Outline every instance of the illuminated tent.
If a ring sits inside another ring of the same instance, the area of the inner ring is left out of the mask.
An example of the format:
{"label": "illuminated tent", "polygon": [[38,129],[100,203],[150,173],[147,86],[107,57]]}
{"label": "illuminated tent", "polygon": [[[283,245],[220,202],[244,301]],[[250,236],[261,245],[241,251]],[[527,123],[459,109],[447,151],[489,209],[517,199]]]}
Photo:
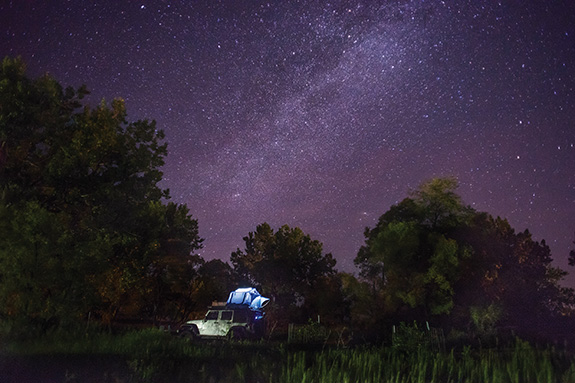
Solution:
{"label": "illuminated tent", "polygon": [[244,305],[248,306],[252,310],[261,310],[269,303],[270,299],[262,296],[255,288],[249,287],[247,288],[239,288],[231,292],[227,301],[227,305]]}

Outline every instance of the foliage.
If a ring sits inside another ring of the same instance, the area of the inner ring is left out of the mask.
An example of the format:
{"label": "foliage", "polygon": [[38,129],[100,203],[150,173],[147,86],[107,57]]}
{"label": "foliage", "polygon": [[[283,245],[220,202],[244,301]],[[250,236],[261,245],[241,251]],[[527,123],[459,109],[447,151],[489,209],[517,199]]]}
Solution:
{"label": "foliage", "polygon": [[[397,326],[393,326],[392,347],[395,350],[405,353],[414,353],[421,349],[426,349],[431,350],[432,348],[439,349],[443,349],[443,344],[431,344],[434,343],[439,343],[431,337],[431,329],[418,325],[415,321],[411,324],[409,324],[402,322]],[[430,326],[427,323],[426,326]]]}
{"label": "foliage", "polygon": [[[92,361],[110,354],[124,362],[123,378],[133,381],[176,382],[321,382],[469,382],[491,382],[504,383],[527,382],[572,382],[575,377],[575,360],[572,354],[550,348],[539,349],[518,338],[509,349],[502,350],[490,349],[474,350],[466,346],[461,351],[437,352],[422,347],[408,353],[389,347],[327,348],[315,348],[281,344],[243,343],[208,343],[194,344],[153,329],[114,336],[104,333],[82,338],[54,339],[41,344],[23,344],[8,351],[9,356],[58,354],[61,358],[72,355],[83,355]],[[66,369],[81,378],[82,374],[67,363]],[[115,376],[112,371],[102,371],[102,375]]]}
{"label": "foliage", "polygon": [[385,325],[386,324],[382,315],[384,311],[384,297],[383,293],[368,282],[358,279],[354,275],[346,273],[341,273],[340,276],[342,286],[343,304],[347,311],[346,318],[350,327],[353,327],[354,331],[365,332],[369,331],[369,338],[370,342],[380,341],[383,336],[387,335],[389,330]]}
{"label": "foliage", "polygon": [[485,307],[475,306],[470,307],[470,315],[476,332],[478,336],[483,342],[491,340],[497,335],[496,326],[501,319],[503,313],[501,307],[493,303]]}
{"label": "foliage", "polygon": [[310,319],[307,324],[301,325],[296,325],[290,324],[288,335],[288,343],[311,344],[322,344],[326,343],[330,335],[330,330],[326,327],[321,325],[320,322],[314,321]]}
{"label": "foliage", "polygon": [[468,211],[462,206],[459,198],[453,191],[456,185],[453,179],[440,179],[424,183],[417,191],[413,192],[414,199],[407,198],[383,215],[374,229],[366,231],[366,245],[361,248],[354,262],[360,267],[364,277],[372,280],[375,287],[385,291],[386,311],[395,313],[403,304],[412,309],[422,309],[424,314],[444,314],[449,312],[453,306],[454,283],[459,279],[459,265],[461,260],[469,256],[468,250],[449,237],[449,233],[456,227],[467,219]]}
{"label": "foliage", "polygon": [[291,228],[285,224],[274,233],[269,224],[265,223],[256,227],[256,232],[251,232],[244,238],[245,244],[245,250],[238,250],[231,254],[231,262],[241,281],[246,284],[258,287],[264,295],[268,296],[274,300],[274,309],[284,311],[279,317],[286,317],[290,313],[294,313],[296,307],[305,305],[313,311],[315,297],[316,303],[321,302],[322,297],[317,292],[330,293],[324,289],[319,289],[319,283],[328,282],[324,279],[335,275],[334,267],[336,262],[330,254],[322,254],[322,245],[319,241],[313,240],[299,228]]}
{"label": "foliage", "polygon": [[[492,217],[486,213],[478,212],[464,205],[456,193],[457,181],[451,178],[426,181],[408,197],[382,215],[374,229],[365,229],[366,243],[359,251],[355,261],[363,276],[384,298],[384,312],[398,320],[437,320],[449,327],[467,328],[473,321],[479,332],[492,331],[487,328],[497,323],[518,330],[525,335],[560,315],[572,303],[573,291],[560,287],[559,282],[567,273],[551,266],[551,254],[545,242],[535,242],[528,231],[516,233],[506,220]],[[480,307],[500,307],[499,315],[488,320]]]}
{"label": "foliage", "polygon": [[562,288],[559,283],[567,273],[551,266],[552,260],[550,250],[544,240],[536,243],[528,230],[516,233],[507,220],[492,217],[485,213],[476,213],[468,225],[460,229],[456,237],[458,241],[466,243],[472,250],[472,256],[461,268],[466,278],[456,286],[458,292],[457,305],[468,307],[473,306],[487,307],[493,304],[503,310],[500,325],[515,329],[525,336],[537,336],[544,335],[539,329],[546,328],[555,332],[554,327],[562,314],[563,309],[571,304],[572,296],[569,289]]}
{"label": "foliage", "polygon": [[197,310],[204,310],[215,301],[225,301],[231,291],[235,290],[237,287],[236,277],[232,268],[229,264],[218,259],[214,259],[207,262],[202,263],[197,272],[197,277],[193,283],[193,299]]}
{"label": "foliage", "polygon": [[23,329],[25,321],[44,330],[52,326],[72,325],[90,313],[109,322],[119,314],[132,315],[147,313],[153,316],[168,315],[179,293],[178,283],[191,277],[190,263],[196,262],[190,254],[201,247],[197,224],[185,206],[161,202],[169,197],[167,190],[161,190],[157,185],[162,176],[160,169],[167,151],[163,132],[157,129],[153,121],[128,122],[124,100],[114,99],[109,106],[104,100],[95,109],[81,104],[87,89],[64,88],[48,74],[36,80],[27,79],[25,64],[19,59],[4,58],[0,72],[0,227],[3,234],[0,238],[0,317]]}

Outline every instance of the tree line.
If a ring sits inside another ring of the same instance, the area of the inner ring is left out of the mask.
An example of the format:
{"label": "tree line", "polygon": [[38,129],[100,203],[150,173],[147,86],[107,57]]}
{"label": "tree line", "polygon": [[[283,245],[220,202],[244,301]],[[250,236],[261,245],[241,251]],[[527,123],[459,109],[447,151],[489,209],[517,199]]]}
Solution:
{"label": "tree line", "polygon": [[320,316],[325,324],[350,327],[376,336],[384,333],[395,322],[426,321],[455,333],[473,333],[487,338],[499,327],[530,335],[545,329],[556,332],[572,321],[574,291],[559,285],[567,272],[552,265],[551,253],[544,241],[536,242],[528,231],[516,232],[506,220],[468,207],[460,199],[455,178],[440,178],[427,181],[382,215],[374,228],[365,228],[365,242],[354,259],[360,275],[337,272],[334,256],[323,253],[322,244],[299,229],[285,225],[275,230],[264,222],[244,237],[245,247],[231,253],[229,263],[219,260],[206,261],[197,254],[202,247],[197,224],[186,205],[171,202],[169,191],[158,187],[167,150],[163,132],[150,120],[129,122],[124,102],[120,98],[91,107],[82,103],[87,88],[64,88],[49,74],[33,80],[27,77],[25,63],[20,59],[4,58],[0,74],[0,323],[2,332],[11,334],[42,333],[55,328],[76,328],[92,321],[110,325],[121,318],[182,321],[240,286],[254,286],[273,300],[268,316],[277,323],[302,322]]}

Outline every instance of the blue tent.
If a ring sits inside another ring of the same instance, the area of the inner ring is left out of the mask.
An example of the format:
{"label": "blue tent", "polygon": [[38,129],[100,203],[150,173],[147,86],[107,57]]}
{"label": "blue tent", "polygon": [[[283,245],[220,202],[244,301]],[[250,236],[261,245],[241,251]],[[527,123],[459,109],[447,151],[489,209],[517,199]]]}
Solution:
{"label": "blue tent", "polygon": [[250,287],[246,288],[239,288],[231,292],[227,301],[227,305],[244,305],[248,306],[252,310],[259,310],[265,307],[269,303],[270,299],[262,296],[255,288]]}

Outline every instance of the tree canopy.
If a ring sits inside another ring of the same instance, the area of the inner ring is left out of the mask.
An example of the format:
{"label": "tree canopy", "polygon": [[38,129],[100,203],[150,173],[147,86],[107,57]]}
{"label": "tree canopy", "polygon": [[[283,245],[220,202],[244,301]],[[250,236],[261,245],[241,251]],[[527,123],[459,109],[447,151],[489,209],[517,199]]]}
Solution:
{"label": "tree canopy", "polygon": [[323,254],[322,245],[319,241],[313,240],[300,229],[284,225],[275,232],[266,222],[256,227],[255,232],[251,232],[244,238],[245,244],[245,249],[235,251],[231,256],[231,262],[242,283],[258,287],[274,300],[274,307],[278,310],[282,310],[285,314],[293,313],[296,306],[310,306],[314,289],[324,282],[326,278],[334,275],[336,262],[331,254]]}
{"label": "tree canopy", "polygon": [[370,281],[376,293],[380,294],[386,314],[400,319],[441,320],[462,327],[469,326],[473,322],[472,313],[477,317],[480,312],[500,313],[499,321],[509,327],[527,331],[538,324],[560,315],[563,308],[571,302],[573,292],[558,285],[565,272],[552,266],[549,247],[543,242],[534,241],[528,230],[516,233],[506,220],[478,212],[462,203],[460,196],[456,194],[457,182],[454,178],[440,178],[425,182],[405,199],[381,216],[376,226],[365,231],[366,243],[359,251],[355,261],[365,279]]}
{"label": "tree canopy", "polygon": [[90,312],[108,321],[121,312],[155,312],[172,299],[174,279],[191,277],[184,269],[194,263],[192,254],[201,247],[196,219],[192,219],[186,206],[165,202],[169,197],[169,192],[158,187],[167,147],[163,141],[164,133],[157,129],[153,121],[128,122],[124,100],[114,99],[109,106],[104,100],[95,109],[81,103],[87,92],[86,87],[65,89],[48,74],[34,80],[27,78],[25,64],[19,59],[5,58],[2,63],[0,74],[0,251],[0,314],[3,318],[40,323],[45,326],[75,321]]}

